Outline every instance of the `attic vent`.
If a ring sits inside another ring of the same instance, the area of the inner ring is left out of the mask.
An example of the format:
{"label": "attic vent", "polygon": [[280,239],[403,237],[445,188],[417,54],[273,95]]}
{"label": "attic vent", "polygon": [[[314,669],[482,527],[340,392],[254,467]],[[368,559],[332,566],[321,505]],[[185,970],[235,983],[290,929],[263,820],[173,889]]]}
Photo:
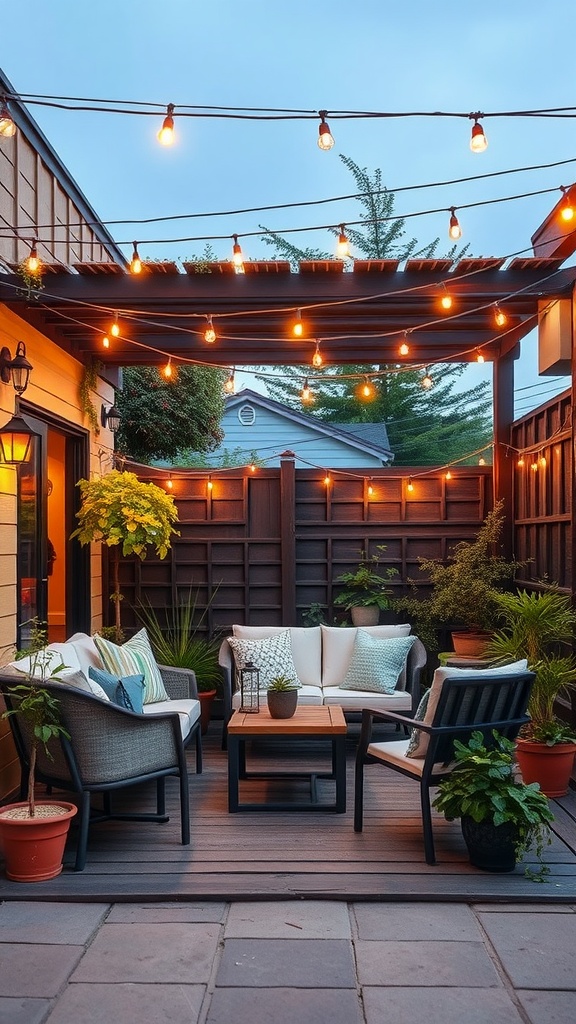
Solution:
{"label": "attic vent", "polygon": [[241,407],[238,412],[238,419],[242,425],[247,426],[254,424],[256,417],[255,409],[251,405],[247,404]]}

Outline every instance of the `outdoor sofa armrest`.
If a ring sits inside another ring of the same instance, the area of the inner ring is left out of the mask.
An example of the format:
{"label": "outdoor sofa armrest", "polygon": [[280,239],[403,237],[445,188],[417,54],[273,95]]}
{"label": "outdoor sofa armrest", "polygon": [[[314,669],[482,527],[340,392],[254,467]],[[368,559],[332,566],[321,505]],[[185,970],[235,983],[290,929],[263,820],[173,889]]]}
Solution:
{"label": "outdoor sofa armrest", "polygon": [[174,700],[187,699],[198,699],[198,692],[195,672],[188,669],[170,666],[158,665],[166,690],[170,699]]}

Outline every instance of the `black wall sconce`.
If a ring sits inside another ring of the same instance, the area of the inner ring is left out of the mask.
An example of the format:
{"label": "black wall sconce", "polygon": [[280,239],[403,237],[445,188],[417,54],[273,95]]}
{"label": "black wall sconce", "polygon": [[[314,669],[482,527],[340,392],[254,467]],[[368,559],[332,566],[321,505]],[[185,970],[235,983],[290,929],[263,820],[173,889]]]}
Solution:
{"label": "black wall sconce", "polygon": [[121,415],[114,403],[107,411],[104,405],[101,406],[101,423],[103,427],[108,427],[114,434],[119,428],[121,420]]}
{"label": "black wall sconce", "polygon": [[22,395],[25,391],[28,385],[30,374],[33,368],[26,356],[26,346],[21,340],[17,345],[15,357],[12,360],[10,351],[7,347],[3,347],[0,352],[0,378],[2,382],[8,384],[11,382],[17,395]]}
{"label": "black wall sconce", "polygon": [[26,419],[17,412],[4,427],[0,428],[0,461],[8,465],[18,466],[30,460],[33,449],[32,445],[33,439],[40,436]]}

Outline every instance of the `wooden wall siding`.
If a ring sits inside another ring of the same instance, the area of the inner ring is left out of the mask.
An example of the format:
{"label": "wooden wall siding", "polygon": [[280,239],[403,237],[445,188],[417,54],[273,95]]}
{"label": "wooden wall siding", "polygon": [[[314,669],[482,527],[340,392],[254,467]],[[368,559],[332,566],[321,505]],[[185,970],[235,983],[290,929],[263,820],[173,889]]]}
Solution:
{"label": "wooden wall siding", "polygon": [[[361,550],[376,554],[379,545],[385,544],[384,563],[399,571],[393,587],[400,594],[408,577],[419,578],[418,556],[445,558],[457,541],[473,539],[492,504],[491,467],[458,468],[449,482],[438,472],[418,478],[414,469],[413,492],[406,491],[410,470],[397,473],[384,469],[369,474],[374,493],[368,497],[368,481],[333,471],[329,488],[323,483],[324,472],[295,469],[293,460],[285,460],[282,468],[256,471],[233,470],[214,477],[212,492],[208,490],[206,472],[180,477],[172,473],[173,495],[179,507],[179,532],[166,559],[124,560],[121,567],[123,593],[122,621],[129,632],[140,624],[134,609],[140,601],[149,601],[160,613],[187,594],[190,588],[197,589],[200,608],[214,595],[205,624],[207,631],[228,630],[234,622],[257,624],[290,624],[302,622],[302,615],[314,601],[327,606],[332,617],[332,602],[339,589],[332,582],[337,575],[355,567]],[[156,472],[140,478],[162,484],[164,479]],[[105,613],[111,623],[111,607]]]}
{"label": "wooden wall siding", "polygon": [[[520,572],[521,578],[537,580],[545,577],[572,592],[574,588],[573,573],[571,394],[568,390],[513,425],[510,456],[517,461],[517,450],[533,449],[524,455],[524,466],[517,466],[514,489],[516,557],[531,560],[530,565]],[[539,464],[540,457],[547,459],[545,467]],[[532,463],[538,463],[538,469],[532,469]]]}

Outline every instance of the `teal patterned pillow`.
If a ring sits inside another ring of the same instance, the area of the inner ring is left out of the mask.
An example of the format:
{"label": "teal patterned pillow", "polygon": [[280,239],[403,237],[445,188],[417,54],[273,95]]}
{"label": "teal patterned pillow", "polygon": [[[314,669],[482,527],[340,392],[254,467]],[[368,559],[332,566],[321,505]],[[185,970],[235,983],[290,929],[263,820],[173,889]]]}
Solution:
{"label": "teal patterned pillow", "polygon": [[[407,748],[405,754],[408,757],[421,757],[422,755],[417,753],[420,742],[421,729],[412,728]],[[430,689],[427,689],[421,699],[415,714],[414,718],[423,722],[427,710],[429,701]]]}
{"label": "teal patterned pillow", "polygon": [[252,663],[260,672],[259,683],[262,690],[267,689],[271,680],[277,676],[283,675],[290,679],[297,688],[301,686],[293,660],[290,631],[286,630],[278,634],[260,639],[248,639],[232,637],[228,637],[228,643],[233,651],[236,668],[241,668],[248,663]]}
{"label": "teal patterned pillow", "polygon": [[119,678],[132,675],[143,674],[145,683],[144,704],[153,703],[169,699],[151,648],[146,630],[143,628],[123,645],[119,646],[98,635],[94,635],[94,641],[107,671]]}
{"label": "teal patterned pillow", "polygon": [[356,635],[353,653],[345,678],[340,685],[340,689],[359,690],[381,693],[393,693],[405,664],[410,649],[416,640],[415,636],[380,638],[374,637],[359,627]]}
{"label": "teal patterned pillow", "polygon": [[89,666],[89,678],[99,685],[104,691],[109,700],[128,710],[139,714],[143,714],[144,678],[143,674],[139,674],[120,678],[104,670]]}

